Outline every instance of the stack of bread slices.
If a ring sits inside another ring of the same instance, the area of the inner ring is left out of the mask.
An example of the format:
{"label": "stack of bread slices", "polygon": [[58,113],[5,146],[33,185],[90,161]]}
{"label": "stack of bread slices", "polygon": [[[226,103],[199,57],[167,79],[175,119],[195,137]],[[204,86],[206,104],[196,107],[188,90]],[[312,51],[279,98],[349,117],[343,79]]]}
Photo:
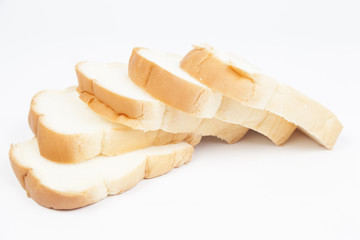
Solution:
{"label": "stack of bread slices", "polygon": [[35,95],[32,100],[29,115],[29,125],[35,136],[32,140],[12,145],[10,151],[10,159],[15,174],[27,194],[42,206],[57,209],[74,209],[94,203],[110,195],[118,194],[132,188],[142,179],[157,177],[189,161],[193,152],[193,147],[198,144],[203,136],[213,136],[230,143],[238,142],[250,129],[260,133],[271,140],[276,146],[286,142],[293,132],[297,128],[326,148],[331,149],[342,129],[342,125],[334,114],[325,107],[288,86],[279,83],[236,55],[219,51],[207,45],[201,45],[193,48],[185,57],[143,48],[134,48],[128,64],[122,63],[79,62],[75,67],[79,86],[60,90],[44,90]]}

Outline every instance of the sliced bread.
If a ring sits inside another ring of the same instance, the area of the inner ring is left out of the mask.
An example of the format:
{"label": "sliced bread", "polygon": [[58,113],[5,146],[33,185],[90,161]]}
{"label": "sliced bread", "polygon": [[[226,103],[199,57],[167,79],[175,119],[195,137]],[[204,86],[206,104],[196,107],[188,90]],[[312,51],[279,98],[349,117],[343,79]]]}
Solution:
{"label": "sliced bread", "polygon": [[230,143],[240,140],[246,133],[248,129],[240,125],[222,121],[215,119],[202,119],[177,110],[164,104],[147,93],[132,82],[127,74],[128,68],[126,64],[116,63],[79,62],[75,67],[78,78],[79,85],[78,89],[81,99],[94,111],[100,115],[111,121],[123,124],[135,129],[139,129],[145,131],[161,129],[168,132],[175,133],[192,132],[199,135],[206,136],[215,136]]}
{"label": "sliced bread", "polygon": [[41,156],[37,145],[36,138],[32,140],[20,143],[12,146],[9,154],[12,167],[17,178],[29,196],[39,204],[46,207],[56,209],[72,209],[82,207],[96,202],[110,195],[118,194],[128,190],[135,186],[138,182],[145,178],[151,178],[159,176],[168,172],[172,169],[186,163],[190,160],[193,150],[192,146],[184,142],[180,143],[147,148],[116,156],[98,156],[87,161],[75,164],[66,164],[50,161]]}
{"label": "sliced bread", "polygon": [[240,102],[224,96],[202,84],[180,68],[180,62],[182,57],[174,54],[164,53],[157,51],[144,48],[134,48],[129,63],[129,75],[132,81],[154,97],[166,104],[184,112],[198,116],[211,118],[215,117],[220,120],[226,122],[240,125],[259,132],[266,136],[276,144],[279,145],[285,142],[297,127],[283,118],[264,110],[261,110],[246,106]]}
{"label": "sliced bread", "polygon": [[39,149],[42,156],[53,161],[71,163],[83,161],[94,157],[100,154],[109,155],[115,155],[136,150],[155,145],[162,145],[184,141],[194,145],[198,144],[202,136],[191,133],[185,133],[173,134],[159,130],[146,132],[139,130],[135,130],[124,125],[112,123],[102,118],[95,113],[84,103],[79,99],[79,95],[74,87],[63,91],[53,90],[42,91],[35,95],[32,101],[29,116],[29,124],[38,141]]}
{"label": "sliced bread", "polygon": [[281,117],[294,124],[309,136],[325,147],[331,149],[342,129],[342,125],[335,115],[325,107],[288,86],[279,83],[275,80],[265,75],[257,68],[234,54],[221,52],[206,45],[197,46],[185,56],[181,62],[181,68],[195,78],[200,82],[214,90],[220,92],[229,98],[237,100],[247,106],[262,110],[266,110]]}

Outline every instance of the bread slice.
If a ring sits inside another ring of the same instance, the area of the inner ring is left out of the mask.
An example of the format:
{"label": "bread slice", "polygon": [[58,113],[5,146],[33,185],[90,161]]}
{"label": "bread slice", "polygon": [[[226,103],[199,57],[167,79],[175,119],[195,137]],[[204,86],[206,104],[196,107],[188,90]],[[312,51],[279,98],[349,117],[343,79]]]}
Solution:
{"label": "bread slice", "polygon": [[247,106],[259,109],[263,109],[282,117],[288,121],[293,123],[309,136],[325,147],[331,149],[342,129],[342,125],[335,115],[325,107],[288,86],[279,83],[275,80],[267,76],[254,66],[234,54],[221,52],[206,45],[201,46],[197,46],[185,56],[181,62],[181,68],[202,83],[211,88],[222,93],[226,96],[239,101]]}
{"label": "bread slice", "polygon": [[[129,63],[129,75],[132,81],[153,96],[168,105],[185,112],[199,116],[212,118],[215,117],[222,121],[243,126],[259,132],[266,136],[276,144],[279,145],[285,142],[296,128],[296,126],[282,118],[267,111],[255,109],[225,96],[219,96],[218,92],[212,90],[195,79],[180,68],[180,62],[183,57],[176,55],[143,48],[134,48]],[[222,98],[222,101],[217,101]]]}
{"label": "bread slice", "polygon": [[246,133],[248,129],[239,125],[221,121],[214,119],[202,119],[177,110],[164,104],[156,99],[134,84],[129,78],[127,74],[128,68],[126,64],[116,63],[79,62],[75,67],[78,78],[79,85],[78,89],[81,99],[95,112],[109,120],[114,122],[123,124],[135,129],[139,129],[145,131],[161,129],[168,132],[175,133],[192,132],[199,135],[206,136],[216,136],[230,143],[240,140]]}
{"label": "bread slice", "polygon": [[119,194],[132,188],[140,181],[145,178],[151,178],[159,176],[168,172],[172,169],[180,166],[189,161],[193,152],[193,147],[185,142],[160,146],[155,146],[116,156],[98,156],[87,161],[75,164],[66,164],[53,162],[46,159],[40,155],[36,139],[20,143],[12,146],[9,154],[12,167],[17,178],[29,196],[39,204],[45,207],[56,209],[72,209],[82,207],[99,201],[109,195]]}
{"label": "bread slice", "polygon": [[100,154],[109,155],[115,155],[136,150],[154,145],[162,145],[184,141],[194,145],[198,144],[202,136],[191,133],[186,133],[172,134],[159,130],[146,132],[139,130],[135,130],[123,125],[113,123],[102,118],[95,113],[84,103],[79,99],[79,95],[74,87],[63,91],[53,90],[42,91],[35,95],[32,101],[29,116],[29,122],[32,130],[37,138],[40,151],[42,156],[53,161],[71,163],[83,161],[94,157]]}

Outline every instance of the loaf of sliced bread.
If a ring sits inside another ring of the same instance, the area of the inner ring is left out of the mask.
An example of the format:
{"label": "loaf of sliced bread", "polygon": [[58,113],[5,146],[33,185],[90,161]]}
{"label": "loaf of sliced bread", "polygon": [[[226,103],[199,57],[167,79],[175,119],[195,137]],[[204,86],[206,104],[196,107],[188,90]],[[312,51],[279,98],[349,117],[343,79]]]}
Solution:
{"label": "loaf of sliced bread", "polygon": [[39,204],[46,207],[56,209],[72,209],[82,207],[96,202],[110,195],[118,194],[128,190],[135,186],[138,182],[145,178],[151,178],[159,176],[168,172],[172,169],[186,163],[190,160],[193,150],[192,146],[184,142],[175,144],[151,147],[116,156],[99,156],[83,162],[75,164],[69,164],[57,163],[46,159],[40,155],[36,139],[13,145],[9,152],[12,167],[17,178],[29,196]]}
{"label": "loaf of sliced bread", "polygon": [[185,133],[173,134],[160,130],[144,132],[140,130],[136,130],[120,124],[116,124],[106,120],[96,114],[84,103],[80,100],[79,95],[74,87],[63,91],[53,90],[42,91],[35,95],[32,101],[29,116],[30,127],[37,138],[40,152],[42,156],[53,161],[71,163],[83,161],[94,157],[100,154],[109,155],[115,155],[140,149],[151,146],[163,145],[185,141],[193,145],[199,144],[202,136],[191,133]]}
{"label": "loaf of sliced bread", "polygon": [[278,145],[284,143],[291,135],[297,127],[283,118],[264,110],[261,110],[246,106],[240,102],[219,94],[219,92],[214,91],[192,77],[179,67],[182,57],[174,54],[164,53],[157,51],[144,48],[134,48],[129,63],[129,75],[132,81],[151,95],[164,103],[177,109],[197,116],[213,118],[214,117],[222,121],[243,126],[261,133]]}
{"label": "loaf of sliced bread", "polygon": [[198,135],[207,136],[215,136],[230,143],[240,140],[246,133],[248,129],[240,125],[222,121],[215,119],[202,119],[177,110],[164,104],[147,93],[132,82],[128,76],[128,68],[126,64],[116,63],[79,62],[75,67],[78,78],[79,85],[78,89],[81,99],[95,112],[109,120],[114,122],[123,124],[132,128],[145,131],[161,129],[168,132],[177,133],[191,132]]}
{"label": "loaf of sliced bread", "polygon": [[305,96],[292,88],[278,82],[262,73],[259,69],[234,54],[221,52],[206,45],[197,46],[185,56],[181,62],[181,68],[202,83],[212,89],[220,92],[229,98],[237,100],[247,106],[262,110],[266,110],[281,117],[294,124],[309,136],[325,147],[331,149],[342,129],[342,125],[335,115],[325,107],[310,98]]}

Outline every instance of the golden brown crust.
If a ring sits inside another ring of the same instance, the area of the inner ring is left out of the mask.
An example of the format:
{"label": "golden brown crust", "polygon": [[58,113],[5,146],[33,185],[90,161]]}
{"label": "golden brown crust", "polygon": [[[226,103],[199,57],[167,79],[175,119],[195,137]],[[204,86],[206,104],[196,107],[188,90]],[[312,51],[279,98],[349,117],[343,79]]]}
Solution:
{"label": "golden brown crust", "polygon": [[199,85],[193,84],[177,76],[151,61],[141,56],[139,53],[140,48],[134,48],[129,61],[128,72],[129,76],[133,82],[154,97],[167,105],[179,110],[200,117],[213,117],[211,116],[203,116],[205,107],[208,103],[208,98],[214,93],[209,89],[205,89]]}
{"label": "golden brown crust", "polygon": [[329,149],[333,147],[342,129],[342,125],[335,115],[322,105],[287,86],[278,83],[273,79],[257,71],[251,72],[239,68],[223,61],[213,54],[213,50],[208,47],[196,47],[185,56],[181,62],[181,68],[200,81],[209,87],[224,94],[225,96],[239,101],[251,107],[264,109],[283,118],[297,126],[304,132],[320,144]]}
{"label": "golden brown crust", "polygon": [[35,111],[33,109],[33,104],[34,100],[39,93],[38,94],[34,96],[31,104],[28,117],[28,122],[31,130],[36,136],[37,132],[38,124],[40,115]]}
{"label": "golden brown crust", "polygon": [[71,163],[80,162],[91,158],[97,155],[102,152],[102,134],[97,133],[91,134],[64,134],[54,131],[47,127],[39,120],[36,136],[38,140],[38,144],[41,154],[46,158],[53,161],[65,163]]}
{"label": "golden brown crust", "polygon": [[242,101],[248,101],[254,94],[254,83],[252,79],[248,77],[240,76],[239,73],[217,58],[213,56],[211,52],[203,48],[198,48],[196,47],[187,54],[183,59],[180,64],[181,68],[205,85],[217,90],[226,95],[232,98],[236,97],[235,99]]}
{"label": "golden brown crust", "polygon": [[[86,206],[92,204],[101,200],[109,195],[119,194],[128,190],[135,186],[140,181],[145,178],[153,178],[164,174],[168,172],[172,169],[190,161],[193,151],[193,147],[189,146],[170,154],[157,156],[148,156],[147,161],[140,165],[132,172],[111,183],[111,186],[93,186],[85,191],[73,193],[61,192],[44,185],[31,168],[23,166],[16,158],[13,152],[15,146],[11,146],[9,153],[10,161],[14,172],[21,185],[32,199],[39,204],[45,207],[55,209],[74,209]],[[114,189],[113,192],[109,192],[109,188]]]}

